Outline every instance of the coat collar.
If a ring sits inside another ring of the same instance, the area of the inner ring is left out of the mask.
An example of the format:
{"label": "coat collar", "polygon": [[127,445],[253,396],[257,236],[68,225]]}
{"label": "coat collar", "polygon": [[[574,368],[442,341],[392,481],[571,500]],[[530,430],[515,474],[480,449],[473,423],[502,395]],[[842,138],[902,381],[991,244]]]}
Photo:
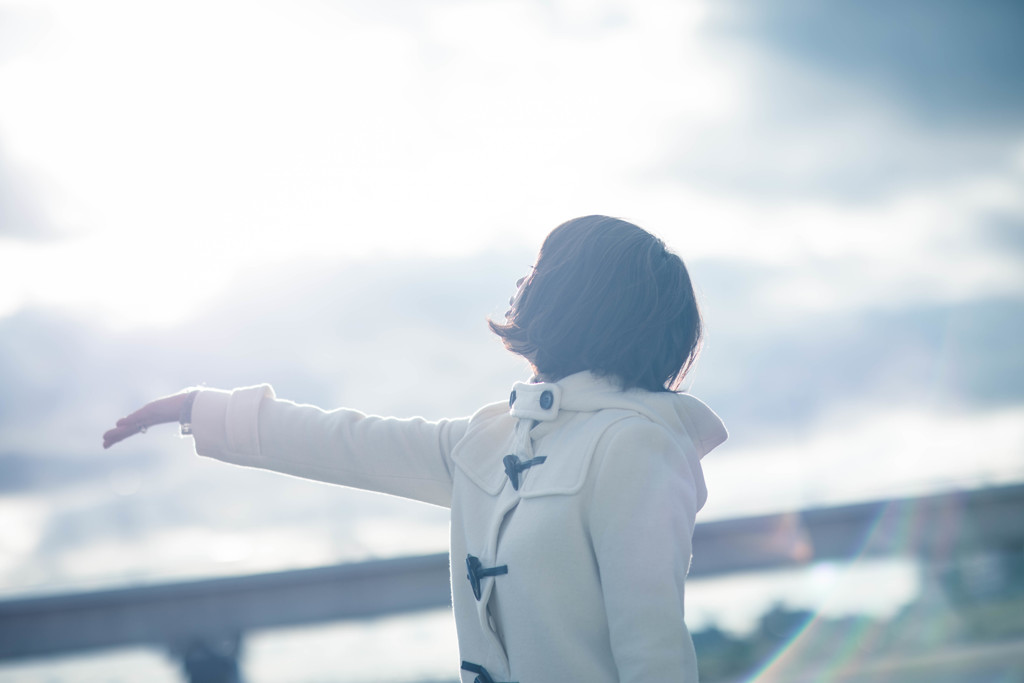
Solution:
{"label": "coat collar", "polygon": [[[521,497],[554,493],[571,493],[581,485],[593,448],[601,434],[611,423],[629,416],[641,415],[692,441],[699,458],[726,439],[726,432],[718,416],[699,400],[686,394],[621,389],[615,380],[583,371],[555,382],[515,383],[509,403],[493,404],[482,409],[472,420],[469,431],[452,452],[453,461],[476,485],[491,495],[497,495],[508,480],[501,460],[510,453],[525,461],[535,456],[545,456],[543,485],[528,474],[523,488],[518,492]],[[566,428],[579,434],[578,426],[591,441],[568,444]],[[552,440],[545,440],[543,450],[534,453],[533,444],[551,434]]]}
{"label": "coat collar", "polygon": [[[508,405],[495,404],[483,409],[474,419],[475,424],[452,453],[453,460],[475,484],[491,495],[497,495],[506,484],[507,478],[501,461],[505,455],[512,454],[525,461],[537,455],[533,449],[533,441],[569,423],[581,423],[591,416],[580,413],[592,413],[614,403],[614,395],[623,393],[612,381],[584,372],[553,382],[515,382]],[[588,444],[576,457],[562,453],[552,456],[544,465],[554,490],[539,491],[529,485],[519,492],[520,496],[566,493],[579,488],[592,445]],[[597,430],[593,437],[595,443],[602,430]]]}
{"label": "coat collar", "polygon": [[[493,411],[469,431],[452,452],[453,462],[475,485],[491,496],[498,496],[507,487],[512,491],[503,461],[505,455],[515,455],[522,463],[540,455],[544,457],[544,462],[528,472],[515,495],[520,498],[576,493],[582,487],[597,443],[607,427],[620,420],[638,414],[629,410],[609,409],[594,414],[562,410],[558,419],[538,423],[531,428],[532,420],[514,418],[499,405],[489,407]],[[534,449],[534,441],[549,434],[538,449]]]}
{"label": "coat collar", "polygon": [[510,398],[510,415],[520,419],[524,418],[545,422],[554,421],[561,411],[590,412],[611,406],[616,402],[616,396],[620,396],[624,393],[613,380],[601,377],[589,372],[580,372],[555,382],[518,382],[514,385]]}
{"label": "coat collar", "polygon": [[516,419],[528,419],[545,422],[556,420],[561,406],[562,388],[556,383],[529,383],[517,382],[513,387],[509,401],[510,406],[509,413]]}

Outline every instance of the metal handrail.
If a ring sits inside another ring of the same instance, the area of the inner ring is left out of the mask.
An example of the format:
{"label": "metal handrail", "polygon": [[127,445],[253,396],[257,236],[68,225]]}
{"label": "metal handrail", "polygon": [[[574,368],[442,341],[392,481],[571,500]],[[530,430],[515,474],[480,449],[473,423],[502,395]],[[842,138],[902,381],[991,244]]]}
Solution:
{"label": "metal handrail", "polygon": [[[184,657],[200,645],[218,642],[238,642],[248,631],[301,624],[364,618],[450,606],[449,555],[442,553],[282,572],[0,601],[0,660],[51,655],[133,645],[165,646]],[[1024,537],[1024,485],[1007,486],[700,523],[694,532],[691,578],[792,566],[820,560],[847,560],[864,556],[908,555],[933,563],[951,560],[956,554],[992,548],[1021,547]]]}

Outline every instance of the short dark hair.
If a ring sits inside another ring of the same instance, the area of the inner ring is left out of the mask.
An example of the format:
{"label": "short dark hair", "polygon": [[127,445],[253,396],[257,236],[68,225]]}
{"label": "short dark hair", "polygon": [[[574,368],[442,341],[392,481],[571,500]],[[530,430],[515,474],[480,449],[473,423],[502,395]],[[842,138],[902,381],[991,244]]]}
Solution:
{"label": "short dark hair", "polygon": [[617,379],[624,389],[641,388],[653,391],[676,390],[698,354],[702,336],[702,323],[688,271],[680,257],[668,250],[663,241],[632,223],[605,216],[594,215],[572,219],[555,228],[545,239],[532,272],[526,278],[503,324],[488,320],[491,330],[501,337],[508,350],[528,358],[538,373],[553,382],[583,370]]}

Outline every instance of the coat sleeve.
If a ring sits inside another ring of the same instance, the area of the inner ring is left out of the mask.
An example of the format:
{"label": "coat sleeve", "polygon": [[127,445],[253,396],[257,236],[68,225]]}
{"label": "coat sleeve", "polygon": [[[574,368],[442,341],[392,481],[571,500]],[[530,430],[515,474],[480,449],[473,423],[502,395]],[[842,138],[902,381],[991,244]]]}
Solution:
{"label": "coat sleeve", "polygon": [[405,497],[446,507],[450,506],[452,486],[451,448],[465,434],[469,418],[431,422],[421,418],[401,419],[369,416],[351,409],[327,410],[276,399],[270,386],[262,385],[230,391],[202,390],[193,404],[192,425],[197,453],[230,463],[272,470],[302,477]]}
{"label": "coat sleeve", "polygon": [[684,585],[691,558],[692,536],[697,508],[697,482],[700,465],[695,453],[690,454],[667,430],[643,419],[623,421],[604,436],[597,452],[588,515],[591,537],[598,566],[613,654],[621,683],[697,682],[697,667],[694,646],[684,621]]}

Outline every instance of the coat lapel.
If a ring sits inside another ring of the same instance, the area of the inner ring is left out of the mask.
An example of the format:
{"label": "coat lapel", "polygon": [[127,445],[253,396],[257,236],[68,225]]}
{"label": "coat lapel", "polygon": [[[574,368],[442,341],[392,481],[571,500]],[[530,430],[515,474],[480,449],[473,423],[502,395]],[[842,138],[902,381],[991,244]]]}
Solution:
{"label": "coat lapel", "polygon": [[543,464],[531,469],[520,488],[520,497],[527,498],[555,495],[572,495],[580,491],[586,480],[589,468],[599,440],[609,427],[619,421],[637,415],[634,411],[610,409],[595,413],[573,413],[560,428],[546,437],[535,454],[547,457]]}
{"label": "coat lapel", "polygon": [[516,419],[508,414],[505,404],[495,404],[486,408],[494,413],[482,419],[478,428],[470,430],[466,437],[459,442],[452,451],[452,459],[457,467],[478,487],[491,496],[497,496],[507,481],[502,461],[504,456],[515,451],[517,438]]}

